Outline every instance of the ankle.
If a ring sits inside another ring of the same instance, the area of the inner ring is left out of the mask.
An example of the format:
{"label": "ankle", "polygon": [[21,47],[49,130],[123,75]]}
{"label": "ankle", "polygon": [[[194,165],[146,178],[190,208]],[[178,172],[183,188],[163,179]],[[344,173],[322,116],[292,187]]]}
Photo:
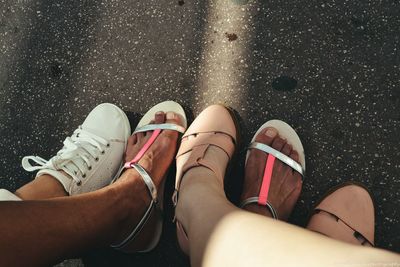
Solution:
{"label": "ankle", "polygon": [[201,205],[203,205],[202,199],[208,198],[206,200],[215,199],[221,199],[226,200],[226,197],[223,185],[212,171],[204,167],[197,167],[188,171],[181,179],[181,183],[179,191],[177,207],[176,208],[176,216],[185,228],[188,224],[189,218],[192,218],[193,213],[197,213],[199,209],[202,209]]}
{"label": "ankle", "polygon": [[134,169],[129,169],[123,172],[123,173],[117,181],[109,186],[110,194],[114,196],[116,201],[118,201],[120,207],[126,211],[122,215],[121,219],[125,219],[131,214],[128,211],[132,210],[134,203],[134,198],[139,194],[134,193],[139,192],[139,188],[144,183],[140,183],[140,176]]}
{"label": "ankle", "polygon": [[129,169],[124,172],[117,182],[109,186],[108,190],[111,198],[113,198],[117,209],[118,209],[116,221],[117,221],[116,227],[117,233],[112,243],[118,242],[124,239],[129,233],[133,225],[139,216],[137,215],[144,213],[146,207],[148,207],[150,200],[147,189],[140,176],[135,170]]}
{"label": "ankle", "polygon": [[53,198],[60,197],[69,196],[60,182],[52,176],[46,174],[38,177],[34,179],[34,180],[18,189],[15,193],[17,196],[24,200],[36,200]]}
{"label": "ankle", "polygon": [[218,178],[214,172],[207,168],[202,166],[200,166],[191,169],[185,173],[181,179],[180,190],[181,194],[193,188],[198,188],[199,186],[203,186],[207,187],[212,188],[217,191],[224,193],[224,187],[223,182]]}

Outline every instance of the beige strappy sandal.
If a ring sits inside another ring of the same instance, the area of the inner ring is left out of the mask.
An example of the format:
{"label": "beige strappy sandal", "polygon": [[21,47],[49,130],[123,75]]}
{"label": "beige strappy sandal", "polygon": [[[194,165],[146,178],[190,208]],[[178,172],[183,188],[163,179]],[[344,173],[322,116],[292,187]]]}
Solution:
{"label": "beige strappy sandal", "polygon": [[307,229],[317,232],[332,238],[353,244],[367,246],[374,246],[374,226],[375,222],[374,211],[374,204],[371,195],[364,186],[353,183],[346,183],[336,187],[329,191],[325,197],[317,204],[309,221]]}
{"label": "beige strappy sandal", "polygon": [[[227,166],[219,166],[218,163],[207,160],[205,157],[207,150],[210,146],[216,146],[225,151],[230,160],[234,153],[238,135],[237,129],[232,111],[221,105],[212,105],[201,112],[188,129],[182,138],[181,144],[176,158],[177,168],[175,190],[173,197],[173,202],[175,206],[177,205],[179,188],[183,177],[186,172],[194,167],[203,166],[209,169],[215,173],[217,177],[223,178]],[[188,236],[180,223],[176,220],[177,230],[177,236],[180,247],[187,255],[189,251],[189,247]]]}

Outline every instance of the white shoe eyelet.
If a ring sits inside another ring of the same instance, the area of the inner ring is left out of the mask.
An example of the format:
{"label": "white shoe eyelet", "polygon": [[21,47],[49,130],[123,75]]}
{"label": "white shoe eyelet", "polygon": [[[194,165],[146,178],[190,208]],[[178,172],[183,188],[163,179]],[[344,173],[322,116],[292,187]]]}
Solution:
{"label": "white shoe eyelet", "polygon": [[99,161],[99,158],[97,157],[96,156],[95,161]]}
{"label": "white shoe eyelet", "polygon": [[76,184],[78,185],[76,186],[81,186],[82,182],[80,181],[79,180]]}
{"label": "white shoe eyelet", "polygon": [[82,177],[85,178],[86,178],[86,174],[83,174]]}
{"label": "white shoe eyelet", "polygon": [[92,166],[88,166],[88,170],[92,170]]}
{"label": "white shoe eyelet", "polygon": [[110,143],[106,143],[108,144],[105,146],[110,147]]}
{"label": "white shoe eyelet", "polygon": [[101,154],[105,154],[105,153],[104,149],[102,152],[101,150]]}

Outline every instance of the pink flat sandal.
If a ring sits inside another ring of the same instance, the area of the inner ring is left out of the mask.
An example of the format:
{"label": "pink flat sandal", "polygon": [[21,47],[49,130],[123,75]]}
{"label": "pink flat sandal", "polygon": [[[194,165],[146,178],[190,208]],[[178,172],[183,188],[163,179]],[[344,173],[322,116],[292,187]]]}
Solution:
{"label": "pink flat sandal", "polygon": [[[151,202],[142,218],[127,237],[122,241],[120,243],[111,245],[112,248],[128,253],[139,252],[147,252],[153,249],[158,243],[161,237],[163,222],[163,203],[164,181],[161,185],[159,193],[150,176],[147,172],[139,163],[140,160],[146,152],[156,140],[163,130],[173,130],[183,134],[187,126],[187,122],[185,113],[182,107],[178,103],[171,101],[165,101],[153,107],[146,113],[137,126],[133,134],[142,132],[153,131],[153,132],[150,138],[131,162],[125,162],[124,169],[134,168],[140,175],[147,187]],[[174,112],[180,116],[184,126],[169,123],[159,124],[150,124],[153,119],[154,121],[155,114],[160,111],[165,113],[170,112]],[[149,222],[153,222],[156,221],[156,229],[154,230],[154,234],[148,246],[144,248],[138,247],[135,241],[144,239],[140,235],[143,229],[145,229]]]}
{"label": "pink flat sandal", "polygon": [[[279,216],[276,210],[268,200],[268,195],[271,182],[275,159],[277,159],[289,166],[295,171],[297,171],[304,179],[305,167],[305,158],[304,149],[299,137],[293,128],[283,121],[277,120],[270,120],[260,127],[254,136],[248,149],[257,149],[268,154],[267,160],[261,187],[260,190],[259,195],[244,200],[239,207],[242,208],[247,205],[255,203],[261,206],[265,206],[270,212],[274,219],[278,219]],[[256,142],[255,141],[260,132],[268,127],[271,127],[276,129],[281,137],[285,139],[293,146],[293,150],[297,151],[299,155],[299,162],[296,162],[292,159],[284,154],[265,144]],[[246,165],[250,152],[248,150],[246,158]]]}
{"label": "pink flat sandal", "polygon": [[374,204],[371,195],[364,186],[353,183],[346,183],[336,187],[329,191],[325,197],[317,204],[309,221],[307,229],[325,235],[334,239],[357,245],[370,246],[374,246],[374,226],[375,222],[374,211]]}
{"label": "pink flat sandal", "polygon": [[[175,190],[173,197],[174,206],[176,207],[178,201],[179,189],[184,174],[191,169],[200,166],[206,167],[216,174],[216,176],[223,180],[226,168],[222,168],[215,162],[205,159],[205,155],[210,146],[216,146],[225,151],[230,160],[234,153],[237,141],[238,134],[233,113],[227,108],[221,105],[212,105],[205,109],[194,121],[183,136],[179,150],[176,157],[177,168]],[[187,234],[178,220],[176,220],[178,242],[183,252],[188,255],[189,251],[189,242]]]}

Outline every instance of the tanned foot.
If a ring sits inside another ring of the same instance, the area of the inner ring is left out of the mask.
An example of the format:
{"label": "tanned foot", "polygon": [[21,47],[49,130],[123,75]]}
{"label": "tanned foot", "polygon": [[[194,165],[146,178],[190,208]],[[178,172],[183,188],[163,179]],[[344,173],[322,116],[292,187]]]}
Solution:
{"label": "tanned foot", "polygon": [[[279,219],[286,221],[289,217],[296,203],[301,191],[302,185],[301,175],[288,166],[277,159],[274,164],[273,172],[268,196],[268,200],[277,211]],[[267,158],[267,154],[257,149],[252,149],[246,165],[243,192],[241,198],[242,201],[250,197],[258,196],[261,186],[266,162]],[[298,163],[299,157],[298,152],[294,150],[291,144],[281,137],[276,129],[270,127],[263,130],[256,138],[256,142],[262,143],[270,146],[288,156]],[[244,206],[244,209],[252,212],[271,217],[272,216],[268,208],[255,203]]]}
{"label": "tanned foot", "polygon": [[[142,217],[151,200],[148,190],[144,182],[135,169],[127,169],[115,183],[114,185],[118,193],[124,195],[125,204],[129,209],[129,214],[120,228],[121,230],[114,243],[118,243],[128,236]],[[159,201],[163,196],[163,183],[166,177],[167,172],[174,159],[177,147],[178,132],[170,130],[163,130],[138,163],[148,172],[157,188]],[[143,133],[138,133],[129,137],[125,157],[125,162],[131,161],[142,148],[152,135],[151,131]],[[157,221],[155,216],[151,216],[145,226],[135,240],[133,245],[134,249],[140,250],[148,244],[152,239],[154,235],[154,229]],[[179,115],[171,112],[166,113],[160,112],[155,115],[153,123],[159,124],[164,123],[171,123],[181,125],[183,124]]]}

